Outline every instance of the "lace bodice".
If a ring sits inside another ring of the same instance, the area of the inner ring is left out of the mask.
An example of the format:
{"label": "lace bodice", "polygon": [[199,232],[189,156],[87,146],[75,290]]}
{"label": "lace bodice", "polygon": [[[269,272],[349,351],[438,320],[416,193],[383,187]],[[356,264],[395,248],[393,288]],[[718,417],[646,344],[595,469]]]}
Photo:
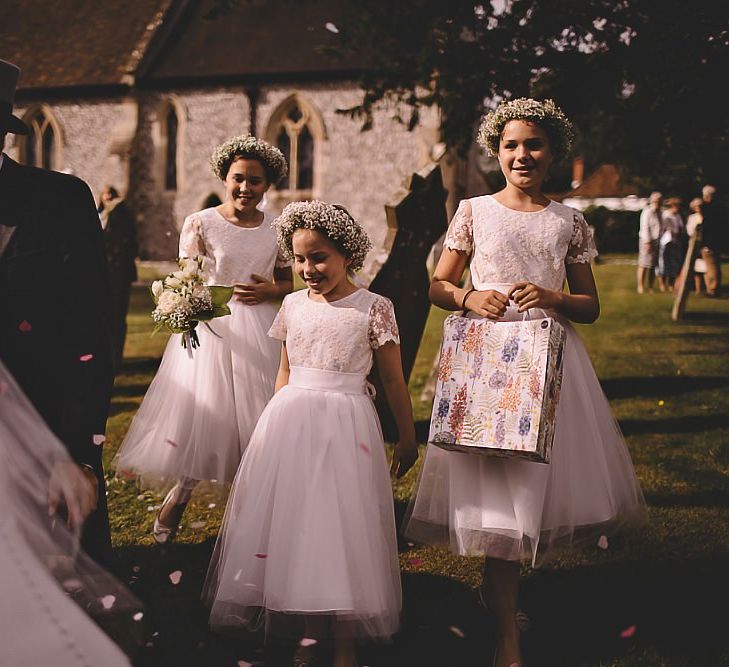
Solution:
{"label": "lace bodice", "polygon": [[285,341],[290,365],[316,369],[352,373],[368,373],[372,365],[372,351],[391,341],[399,344],[399,334],[392,304],[388,299],[364,289],[360,289],[346,297],[333,302],[315,302],[308,297],[308,290],[304,289],[286,296],[269,332],[270,336]]}
{"label": "lace bodice", "polygon": [[244,228],[231,224],[214,208],[208,208],[188,216],[185,220],[180,234],[179,253],[180,257],[193,257],[203,254],[209,261],[207,284],[226,285],[249,282],[253,273],[260,275],[268,280],[272,279],[274,266],[279,267],[290,265],[278,252],[275,233],[271,226],[271,217],[266,214],[260,226],[253,228]]}
{"label": "lace bodice", "polygon": [[525,279],[548,289],[562,290],[566,275],[565,265],[571,263],[587,263],[598,254],[582,214],[573,209],[553,201],[540,212],[521,212],[510,209],[497,202],[492,196],[487,195],[462,201],[451,222],[444,241],[445,247],[469,253],[471,274],[474,287],[484,289],[487,285],[511,283]]}

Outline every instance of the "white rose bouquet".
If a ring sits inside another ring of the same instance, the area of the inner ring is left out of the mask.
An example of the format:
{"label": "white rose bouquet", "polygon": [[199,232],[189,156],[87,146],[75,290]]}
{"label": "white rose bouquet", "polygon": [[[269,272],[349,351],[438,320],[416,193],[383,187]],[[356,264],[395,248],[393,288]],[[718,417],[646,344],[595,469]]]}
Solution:
{"label": "white rose bouquet", "polygon": [[181,344],[190,351],[199,347],[199,339],[196,332],[196,328],[200,321],[210,328],[207,322],[218,317],[232,313],[227,305],[233,294],[233,287],[205,285],[205,259],[202,255],[195,258],[178,258],[179,270],[168,275],[162,280],[153,281],[151,288],[152,296],[156,306],[151,316],[156,324],[154,333],[165,327],[174,333],[182,334]]}

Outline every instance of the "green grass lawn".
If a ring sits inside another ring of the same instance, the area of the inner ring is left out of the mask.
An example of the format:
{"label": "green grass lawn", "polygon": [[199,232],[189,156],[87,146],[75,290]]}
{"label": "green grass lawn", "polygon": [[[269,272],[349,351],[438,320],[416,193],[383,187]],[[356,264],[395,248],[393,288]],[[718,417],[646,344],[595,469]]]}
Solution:
{"label": "green grass lawn", "polygon": [[[596,546],[574,552],[539,570],[524,569],[521,606],[530,615],[532,626],[523,638],[529,666],[660,667],[729,665],[729,638],[725,630],[729,558],[729,300],[690,296],[685,322],[671,322],[671,295],[636,295],[633,265],[609,262],[595,266],[603,313],[595,325],[578,327],[628,443],[649,507],[649,524],[639,534],[613,537],[606,551]],[[273,666],[286,656],[284,647],[269,647],[264,657],[258,637],[224,640],[208,633],[205,608],[197,601],[225,500],[203,492],[189,507],[176,543],[165,550],[154,546],[149,532],[161,497],[139,491],[134,483],[109,477],[108,492],[118,574],[145,603],[144,640],[135,660],[136,665],[236,665],[238,660]],[[482,560],[456,557],[443,550],[402,543],[400,557],[403,574],[404,610],[402,631],[391,646],[364,649],[360,657],[363,665],[490,665],[493,623],[476,601]],[[168,337],[161,333],[151,337],[151,301],[145,288],[137,287],[133,294],[124,366],[116,381],[107,435],[106,464],[117,449],[157,367]],[[410,383],[416,420],[428,420],[431,405],[419,398],[438,348],[443,312],[433,307]],[[417,476],[416,468],[394,486],[397,517],[401,517]],[[182,570],[182,581],[174,586],[167,576],[175,570]],[[622,630],[636,626],[630,638],[620,638]]]}

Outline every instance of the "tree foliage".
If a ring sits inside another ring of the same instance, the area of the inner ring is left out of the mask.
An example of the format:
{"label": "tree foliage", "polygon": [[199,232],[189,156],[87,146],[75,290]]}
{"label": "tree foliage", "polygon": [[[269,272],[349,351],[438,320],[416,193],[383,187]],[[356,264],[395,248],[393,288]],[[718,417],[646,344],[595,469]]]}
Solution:
{"label": "tree foliage", "polygon": [[424,107],[435,105],[441,110],[443,142],[464,152],[471,142],[479,117],[502,98],[521,96],[553,97],[575,121],[580,132],[577,148],[591,163],[616,162],[647,188],[659,186],[676,193],[691,192],[699,182],[710,180],[729,191],[729,115],[725,99],[726,73],[729,69],[729,14],[724,3],[707,0],[507,0],[479,5],[463,0],[409,0],[397,3],[386,0],[346,0],[338,34],[340,51],[358,53],[368,64],[362,79],[364,94],[360,105],[346,111],[370,125],[376,105],[384,101],[397,102],[399,119],[414,128]]}

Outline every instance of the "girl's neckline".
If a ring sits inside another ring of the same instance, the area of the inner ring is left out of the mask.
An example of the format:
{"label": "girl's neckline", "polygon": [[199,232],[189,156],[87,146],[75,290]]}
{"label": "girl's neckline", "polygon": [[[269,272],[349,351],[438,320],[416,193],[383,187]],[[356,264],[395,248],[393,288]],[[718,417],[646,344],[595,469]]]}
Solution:
{"label": "girl's neckline", "polygon": [[308,302],[316,304],[324,305],[328,305],[338,303],[350,298],[356,294],[362,291],[363,288],[358,288],[353,292],[343,297],[341,297],[332,301],[325,300],[321,301],[313,300],[311,297],[310,291],[307,287],[306,292],[306,298]]}
{"label": "girl's neckline", "polygon": [[263,217],[261,221],[258,225],[249,227],[238,225],[229,221],[216,207],[212,207],[212,209],[219,218],[221,220],[231,227],[244,230],[254,230],[259,229],[263,226],[266,219],[266,213],[262,211]]}
{"label": "girl's neckline", "polygon": [[492,201],[499,207],[509,212],[527,215],[532,215],[542,213],[551,208],[555,204],[554,200],[549,200],[549,203],[541,209],[534,211],[523,211],[511,208],[499,202],[494,196],[490,194],[486,196]]}

